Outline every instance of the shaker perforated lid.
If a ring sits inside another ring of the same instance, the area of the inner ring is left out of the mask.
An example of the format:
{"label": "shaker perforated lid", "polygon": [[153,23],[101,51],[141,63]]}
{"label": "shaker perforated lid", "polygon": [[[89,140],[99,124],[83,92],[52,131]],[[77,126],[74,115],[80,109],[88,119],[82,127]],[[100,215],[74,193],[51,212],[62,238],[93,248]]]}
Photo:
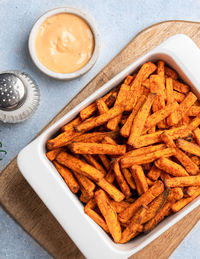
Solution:
{"label": "shaker perforated lid", "polygon": [[13,70],[11,71],[6,71],[0,74],[0,121],[10,123],[14,123],[23,121],[31,116],[36,109],[39,103],[39,91],[34,80],[27,74],[23,72]]}

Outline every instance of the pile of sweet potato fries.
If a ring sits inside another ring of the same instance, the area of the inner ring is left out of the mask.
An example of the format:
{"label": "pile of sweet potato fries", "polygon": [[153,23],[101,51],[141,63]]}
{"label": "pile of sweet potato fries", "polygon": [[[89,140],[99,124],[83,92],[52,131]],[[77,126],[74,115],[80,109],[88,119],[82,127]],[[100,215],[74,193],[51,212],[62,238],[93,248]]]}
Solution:
{"label": "pile of sweet potato fries", "polygon": [[111,236],[116,243],[125,243],[139,234],[148,232],[167,216],[180,210],[200,194],[200,174],[199,170],[200,160],[200,104],[188,85],[184,84],[178,77],[177,72],[167,66],[164,61],[160,60],[155,64],[151,62],[144,63],[137,73],[127,76],[123,83],[81,111],[78,117],[64,126],[55,138],[48,140],[47,146],[48,150],[47,156],[52,162],[72,192],[77,194],[81,202],[85,204],[84,211]]}

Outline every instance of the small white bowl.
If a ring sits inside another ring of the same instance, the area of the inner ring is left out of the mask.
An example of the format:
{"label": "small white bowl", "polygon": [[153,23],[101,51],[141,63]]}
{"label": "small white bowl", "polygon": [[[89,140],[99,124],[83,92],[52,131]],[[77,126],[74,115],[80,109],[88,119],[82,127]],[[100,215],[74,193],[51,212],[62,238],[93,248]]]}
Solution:
{"label": "small white bowl", "polygon": [[[94,65],[97,59],[99,54],[100,44],[99,34],[97,30],[94,22],[93,19],[83,12],[78,9],[69,7],[59,7],[61,8],[56,8],[48,11],[41,16],[36,22],[33,26],[29,36],[28,45],[29,52],[32,60],[37,67],[44,73],[47,75],[56,79],[63,80],[69,80],[74,79],[81,76],[90,70]],[[45,67],[39,60],[36,53],[35,46],[35,41],[37,33],[39,28],[46,19],[60,13],[67,13],[74,14],[82,18],[89,26],[93,34],[94,38],[94,48],[93,53],[90,59],[87,64],[80,69],[72,73],[60,73],[54,72]]]}

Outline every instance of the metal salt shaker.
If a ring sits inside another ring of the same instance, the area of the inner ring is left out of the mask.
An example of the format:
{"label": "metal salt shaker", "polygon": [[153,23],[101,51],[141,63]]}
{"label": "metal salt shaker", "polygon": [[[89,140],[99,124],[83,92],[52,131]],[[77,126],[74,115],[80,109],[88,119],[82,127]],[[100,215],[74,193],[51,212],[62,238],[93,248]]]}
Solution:
{"label": "metal salt shaker", "polygon": [[14,70],[10,70],[12,71],[7,71],[0,73],[0,121],[7,123],[15,123],[23,121],[30,117],[37,107],[39,103],[40,96],[39,94],[39,90],[34,80],[26,73]]}

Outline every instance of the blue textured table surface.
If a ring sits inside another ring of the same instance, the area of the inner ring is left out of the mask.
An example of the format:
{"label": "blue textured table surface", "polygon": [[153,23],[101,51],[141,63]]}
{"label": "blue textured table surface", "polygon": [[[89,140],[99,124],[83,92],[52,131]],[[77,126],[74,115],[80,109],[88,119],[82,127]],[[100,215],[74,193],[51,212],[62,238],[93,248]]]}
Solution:
{"label": "blue textured table surface", "polygon": [[[41,102],[39,107],[35,114],[28,120],[22,123],[13,125],[3,124],[0,123],[0,140],[3,144],[3,149],[7,150],[7,155],[3,157],[0,166],[0,171],[10,162],[25,145],[33,139],[36,135],[67,103],[99,72],[130,40],[140,31],[146,27],[158,22],[173,19],[196,21],[200,21],[200,0],[142,0],[138,1],[128,0],[121,1],[117,0],[104,1],[100,0],[56,0],[52,1],[48,0],[0,0],[0,22],[1,26],[0,35],[0,70],[16,69],[30,73],[37,82],[39,86],[41,95]],[[38,17],[48,10],[59,6],[70,6],[79,8],[84,10],[95,19],[101,38],[101,49],[99,58],[96,64],[91,71],[81,78],[68,82],[62,82],[51,79],[38,71],[31,61],[27,49],[27,40],[31,27]],[[20,226],[2,209],[0,209],[0,259],[29,258],[51,258],[28,234],[24,232]],[[177,258],[200,258],[200,224],[197,224],[172,255],[170,259]]]}

